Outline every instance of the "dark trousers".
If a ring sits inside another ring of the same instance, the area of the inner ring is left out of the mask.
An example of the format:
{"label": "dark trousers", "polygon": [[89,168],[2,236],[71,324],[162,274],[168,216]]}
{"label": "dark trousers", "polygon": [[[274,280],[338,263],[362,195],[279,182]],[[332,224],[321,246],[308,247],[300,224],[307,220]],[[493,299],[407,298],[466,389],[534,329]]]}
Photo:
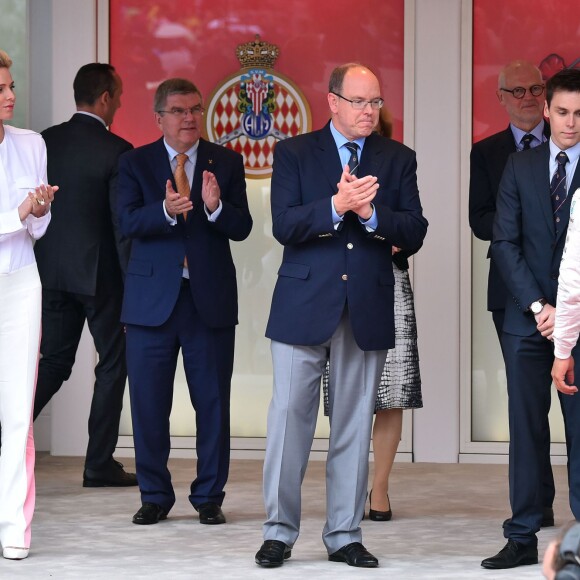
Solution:
{"label": "dark trousers", "polygon": [[[543,508],[551,508],[555,497],[555,487],[550,455],[550,445],[551,441],[549,421],[546,416],[545,422],[542,446],[543,452],[542,459],[541,476],[542,489],[541,487],[542,501]],[[505,310],[495,310],[491,312],[503,355],[503,347],[501,337],[505,314]]]}
{"label": "dark trousers", "polygon": [[[510,436],[509,467],[510,501],[513,515],[504,525],[504,536],[526,544],[535,544],[537,540],[535,534],[540,528],[543,510],[542,475],[545,458],[545,429],[551,401],[551,370],[554,358],[552,343],[544,338],[537,332],[530,336],[516,336],[503,332],[502,341],[508,383]],[[580,420],[580,398],[576,396],[566,396],[558,393],[564,418],[569,468],[569,494],[570,506],[575,518],[580,520]]]}
{"label": "dark trousers", "polygon": [[84,467],[96,470],[104,468],[111,461],[117,444],[124,391],[126,382],[125,338],[120,318],[122,296],[120,288],[102,293],[95,297],[46,289],[42,291],[42,335],[40,351],[42,355],[39,365],[34,410],[35,419],[53,396],[70,376],[84,325],[86,319],[100,360],[95,368],[95,383],[88,425],[89,439]]}
{"label": "dark trousers", "polygon": [[222,503],[229,470],[230,442],[230,391],[233,363],[235,327],[215,329],[207,327],[201,320],[193,302],[189,285],[183,285],[174,309],[168,320],[158,328],[127,324],[127,356],[137,477],[142,501],[157,503],[168,513],[176,500],[167,464],[170,452],[170,413],[172,408],[174,380],[179,351],[181,351],[190,398],[196,413],[197,476],[191,485],[190,503],[195,507],[206,502]]}

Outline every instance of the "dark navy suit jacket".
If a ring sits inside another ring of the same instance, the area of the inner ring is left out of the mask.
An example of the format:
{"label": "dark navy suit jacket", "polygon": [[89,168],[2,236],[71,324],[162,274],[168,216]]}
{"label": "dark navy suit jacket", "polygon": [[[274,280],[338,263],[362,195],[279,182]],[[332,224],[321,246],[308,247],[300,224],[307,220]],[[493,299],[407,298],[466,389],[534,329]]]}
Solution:
{"label": "dark navy suit jacket", "polygon": [[509,156],[500,185],[497,201],[497,208],[493,231],[492,255],[513,299],[507,301],[503,331],[518,336],[530,336],[537,331],[535,319],[531,313],[525,311],[532,302],[542,297],[546,298],[549,304],[555,306],[559,271],[569,217],[569,207],[573,192],[580,186],[580,171],[575,172],[564,207],[562,208],[558,234],[556,234],[550,197],[549,146],[547,142],[535,148]]}
{"label": "dark navy suit jacket", "polygon": [[342,170],[339,154],[328,124],[323,129],[277,143],[275,147],[271,199],[274,237],[284,246],[283,260],[278,273],[266,334],[271,339],[288,344],[307,345],[321,344],[331,337],[338,324],[347,302],[354,338],[362,350],[384,350],[394,346],[392,245],[405,249],[419,248],[425,236],[428,224],[423,216],[417,186],[415,153],[403,145],[373,133],[365,141],[360,160],[359,177],[371,174],[378,177],[380,187],[373,202],[378,219],[377,230],[369,234],[353,212],[347,212],[338,232],[333,225],[330,197],[336,193]]}
{"label": "dark navy suit jacket", "polygon": [[[175,227],[168,224],[162,206],[165,195],[167,179],[174,180],[166,148],[162,139],[155,142],[129,152],[121,157],[119,167],[119,219],[122,233],[133,240],[127,272],[122,318],[123,323],[147,326],[160,326],[167,320],[173,310],[179,294],[185,255],[189,270],[191,291],[196,308],[201,318],[210,328],[223,328],[236,325],[238,313],[236,273],[228,241],[245,239],[251,231],[252,223],[247,201],[244,168],[241,155],[226,148],[200,139],[191,191],[192,209],[185,220],[179,215]],[[205,169],[215,174],[220,187],[223,208],[217,220],[213,223],[208,220],[201,197],[202,174]]]}
{"label": "dark navy suit jacket", "polygon": [[[493,234],[493,223],[496,210],[496,199],[499,186],[506,163],[510,155],[517,151],[516,145],[511,128],[508,128],[474,144],[470,155],[469,217],[470,226],[475,236],[480,239],[491,243]],[[487,255],[490,260],[487,295],[487,307],[489,311],[504,309],[506,302],[510,296],[499,272],[490,250]],[[550,125],[546,122],[544,126],[544,135],[549,138],[550,134]]]}

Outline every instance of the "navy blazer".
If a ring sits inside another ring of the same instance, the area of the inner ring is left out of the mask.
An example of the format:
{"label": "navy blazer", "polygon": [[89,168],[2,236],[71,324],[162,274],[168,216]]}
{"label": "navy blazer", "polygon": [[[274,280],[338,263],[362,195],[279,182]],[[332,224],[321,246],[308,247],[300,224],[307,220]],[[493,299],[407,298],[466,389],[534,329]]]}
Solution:
{"label": "navy blazer", "polygon": [[[472,148],[470,159],[469,212],[469,223],[474,235],[480,239],[492,243],[493,223],[496,210],[496,199],[499,186],[506,163],[510,155],[518,150],[511,129],[509,125],[506,129],[488,137],[474,144]],[[488,250],[488,258],[491,258],[488,277],[487,302],[488,311],[504,310],[509,294],[490,252]],[[544,134],[548,139],[550,135],[550,125],[545,121],[544,128]]]}
{"label": "navy blazer", "polygon": [[374,133],[367,138],[361,155],[358,176],[377,175],[380,187],[373,202],[378,220],[377,230],[369,234],[353,212],[347,212],[338,232],[333,225],[330,197],[336,193],[342,170],[339,154],[328,124],[323,129],[277,143],[274,153],[271,200],[274,237],[285,247],[273,296],[266,336],[279,342],[302,345],[318,345],[329,339],[337,327],[347,302],[354,337],[362,350],[384,350],[394,346],[392,244],[408,251],[421,246],[428,224],[422,213],[416,177],[416,157],[412,149]]}
{"label": "navy blazer", "polygon": [[513,299],[507,301],[504,328],[505,332],[519,336],[530,336],[537,331],[534,315],[526,311],[532,302],[542,297],[546,298],[549,304],[556,306],[556,301],[559,269],[565,242],[572,192],[580,186],[580,172],[576,169],[563,210],[558,235],[555,229],[550,197],[549,142],[532,149],[509,156],[499,188],[493,231],[492,255]]}
{"label": "navy blazer", "polygon": [[[119,165],[119,217],[121,232],[133,240],[127,273],[121,322],[146,326],[159,326],[165,322],[173,310],[180,290],[185,255],[188,263],[191,291],[195,305],[203,321],[212,328],[224,328],[237,324],[238,311],[236,273],[229,244],[230,240],[241,241],[251,233],[252,221],[248,206],[243,161],[242,156],[231,150],[200,139],[191,192],[193,210],[188,212],[187,221],[180,215],[175,226],[168,225],[163,208],[167,179],[171,179],[175,188],[172,170],[163,139],[128,152],[121,157]],[[208,221],[201,197],[202,175],[204,170],[212,171],[216,176],[221,192],[222,210],[216,222]]]}

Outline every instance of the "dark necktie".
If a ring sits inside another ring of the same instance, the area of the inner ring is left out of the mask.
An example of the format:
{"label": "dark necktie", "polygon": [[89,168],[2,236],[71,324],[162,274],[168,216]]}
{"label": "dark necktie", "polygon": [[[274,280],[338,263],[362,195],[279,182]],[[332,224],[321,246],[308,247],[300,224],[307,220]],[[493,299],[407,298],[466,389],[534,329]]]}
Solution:
{"label": "dark necktie", "polygon": [[349,150],[350,156],[348,161],[349,171],[350,169],[350,174],[356,176],[359,164],[358,153],[358,145],[353,142],[349,142],[344,145]]}
{"label": "dark necktie", "polygon": [[522,150],[526,150],[531,148],[531,143],[535,137],[531,134],[527,134],[522,137],[520,143],[524,145]]}
{"label": "dark necktie", "polygon": [[566,200],[566,174],[565,165],[569,160],[566,153],[560,151],[556,157],[557,167],[550,184],[551,201],[553,210],[555,224],[557,230],[560,220],[559,211]]}

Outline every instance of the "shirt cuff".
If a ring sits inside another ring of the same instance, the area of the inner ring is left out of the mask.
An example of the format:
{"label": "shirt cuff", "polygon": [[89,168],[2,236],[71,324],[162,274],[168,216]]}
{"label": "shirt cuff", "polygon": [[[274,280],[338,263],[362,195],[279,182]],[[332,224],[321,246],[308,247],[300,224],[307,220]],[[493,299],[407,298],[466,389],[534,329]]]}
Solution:
{"label": "shirt cuff", "polygon": [[215,222],[221,213],[223,207],[222,205],[221,198],[219,201],[218,207],[211,215],[208,209],[204,203],[204,210],[206,214],[209,221],[211,222]]}
{"label": "shirt cuff", "polygon": [[378,218],[374,206],[371,202],[372,211],[372,215],[368,220],[364,220],[359,217],[360,223],[365,226],[367,232],[373,232],[377,229],[378,225]]}
{"label": "shirt cuff", "polygon": [[165,217],[169,225],[173,226],[176,225],[177,221],[176,218],[172,218],[168,213],[166,209],[165,203],[165,199],[162,204]]}
{"label": "shirt cuff", "polygon": [[344,216],[339,216],[335,208],[333,199],[334,195],[331,198],[331,206],[332,216],[334,228],[336,230],[338,230],[341,223],[343,222]]}

